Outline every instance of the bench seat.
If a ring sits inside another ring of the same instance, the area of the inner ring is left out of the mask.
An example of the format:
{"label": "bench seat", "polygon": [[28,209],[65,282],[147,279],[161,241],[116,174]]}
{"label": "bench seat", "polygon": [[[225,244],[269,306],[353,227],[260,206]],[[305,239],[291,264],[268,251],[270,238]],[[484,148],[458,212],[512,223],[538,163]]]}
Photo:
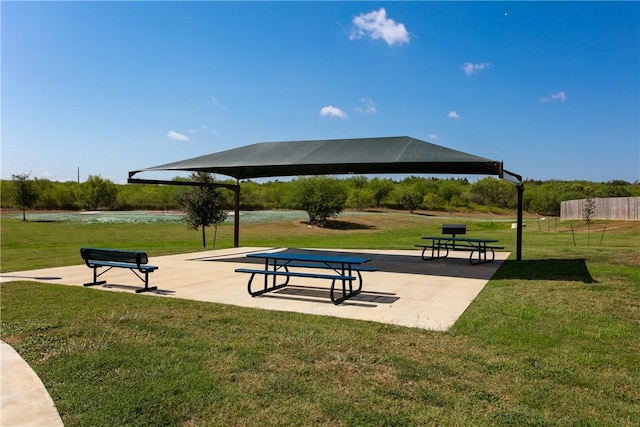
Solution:
{"label": "bench seat", "polygon": [[122,268],[134,268],[139,270],[143,272],[147,271],[151,272],[159,268],[157,266],[147,265],[140,265],[139,267],[135,264],[117,262],[99,261],[88,261],[91,266],[107,267]]}
{"label": "bench seat", "polygon": [[237,272],[255,274],[271,275],[276,276],[294,277],[313,278],[327,279],[338,280],[355,280],[355,277],[351,276],[336,275],[328,274],[323,274],[300,272],[296,272],[280,270],[275,271],[271,270],[251,269],[239,268],[234,271]]}

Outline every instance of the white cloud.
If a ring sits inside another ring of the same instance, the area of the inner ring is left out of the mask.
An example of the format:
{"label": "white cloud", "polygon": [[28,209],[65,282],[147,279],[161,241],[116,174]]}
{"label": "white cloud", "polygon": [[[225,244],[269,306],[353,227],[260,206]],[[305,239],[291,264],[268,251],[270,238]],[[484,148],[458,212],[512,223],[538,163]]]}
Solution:
{"label": "white cloud", "polygon": [[323,107],[320,111],[320,115],[323,116],[338,117],[342,119],[346,119],[348,117],[346,113],[340,109],[336,107],[330,105]]}
{"label": "white cloud", "polygon": [[452,110],[448,112],[447,117],[454,119],[458,119],[457,120],[461,119],[461,118],[457,111],[453,110]]}
{"label": "white cloud", "polygon": [[210,96],[205,102],[218,108],[223,108],[222,104],[219,101],[216,97],[212,96]]}
{"label": "white cloud", "polygon": [[478,73],[486,68],[490,67],[494,64],[490,63],[474,63],[468,62],[463,64],[461,68],[463,71],[467,76]]}
{"label": "white cloud", "polygon": [[548,97],[542,97],[538,100],[541,102],[559,102],[563,103],[566,101],[567,97],[564,91],[558,91],[560,92],[550,94]]}
{"label": "white cloud", "polygon": [[376,114],[378,111],[373,100],[369,98],[362,98],[359,100],[361,105],[356,107],[355,106],[355,111],[360,113],[367,114]]}
{"label": "white cloud", "polygon": [[387,18],[385,8],[356,16],[353,20],[354,27],[350,36],[351,40],[361,38],[367,36],[373,39],[382,39],[390,46],[396,45],[401,45],[410,41],[410,36],[405,27],[404,24],[395,22],[393,19]]}
{"label": "white cloud", "polygon": [[432,140],[437,140],[439,138],[437,134],[430,134],[429,133],[428,138]]}
{"label": "white cloud", "polygon": [[167,137],[173,140],[182,141],[189,141],[189,137],[185,135],[175,132],[170,130],[170,131],[167,132]]}

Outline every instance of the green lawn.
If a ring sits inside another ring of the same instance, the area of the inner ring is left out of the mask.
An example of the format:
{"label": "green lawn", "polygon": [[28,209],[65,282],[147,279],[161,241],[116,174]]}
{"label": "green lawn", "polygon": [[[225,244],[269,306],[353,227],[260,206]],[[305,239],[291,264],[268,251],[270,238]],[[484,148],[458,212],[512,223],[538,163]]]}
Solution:
{"label": "green lawn", "polygon": [[[545,227],[531,220],[524,231],[523,261],[508,260],[451,330],[444,333],[336,318],[288,313],[31,282],[4,283],[1,289],[2,339],[14,347],[35,369],[50,392],[67,426],[82,425],[355,425],[533,425],[636,426],[640,422],[640,224],[608,223],[604,236],[592,226],[588,245],[585,225],[576,222]],[[30,223],[2,219],[2,272],[80,263],[79,246],[93,246],[146,249],[151,256],[200,250],[199,233],[178,225]],[[412,248],[421,235],[438,233],[442,220],[419,215],[382,213],[374,215],[343,215],[332,230],[310,228],[297,222],[242,225],[241,245],[343,248]],[[468,222],[468,235],[497,237],[510,251],[515,252],[515,232],[498,217]],[[231,246],[231,226],[219,229],[217,247]]]}

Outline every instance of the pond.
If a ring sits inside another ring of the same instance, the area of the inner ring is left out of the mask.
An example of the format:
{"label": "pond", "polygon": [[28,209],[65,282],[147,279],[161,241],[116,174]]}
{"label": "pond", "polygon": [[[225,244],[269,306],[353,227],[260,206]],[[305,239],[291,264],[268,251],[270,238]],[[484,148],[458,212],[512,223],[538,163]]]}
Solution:
{"label": "pond", "polygon": [[[178,223],[183,222],[183,213],[176,211],[92,211],[74,212],[67,211],[63,212],[27,212],[26,217],[28,221],[39,222],[74,222],[91,224],[92,223]],[[242,223],[259,223],[276,222],[290,220],[304,220],[308,218],[307,214],[303,211],[289,210],[265,210],[261,211],[245,211],[240,213]],[[234,223],[234,217],[233,212],[229,212],[226,223]],[[22,219],[22,213],[6,215],[11,218]]]}

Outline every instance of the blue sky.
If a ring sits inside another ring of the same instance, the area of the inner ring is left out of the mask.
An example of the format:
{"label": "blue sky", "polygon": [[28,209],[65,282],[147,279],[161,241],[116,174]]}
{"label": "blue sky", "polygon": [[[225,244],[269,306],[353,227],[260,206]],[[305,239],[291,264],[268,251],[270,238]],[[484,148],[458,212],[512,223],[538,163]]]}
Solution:
{"label": "blue sky", "polygon": [[640,179],[640,2],[309,2],[1,2],[1,125],[1,178],[20,173],[60,181],[82,179],[95,174],[122,184],[130,171],[260,142],[406,135],[505,163],[505,168],[530,179],[611,181],[617,178],[632,182]]}

